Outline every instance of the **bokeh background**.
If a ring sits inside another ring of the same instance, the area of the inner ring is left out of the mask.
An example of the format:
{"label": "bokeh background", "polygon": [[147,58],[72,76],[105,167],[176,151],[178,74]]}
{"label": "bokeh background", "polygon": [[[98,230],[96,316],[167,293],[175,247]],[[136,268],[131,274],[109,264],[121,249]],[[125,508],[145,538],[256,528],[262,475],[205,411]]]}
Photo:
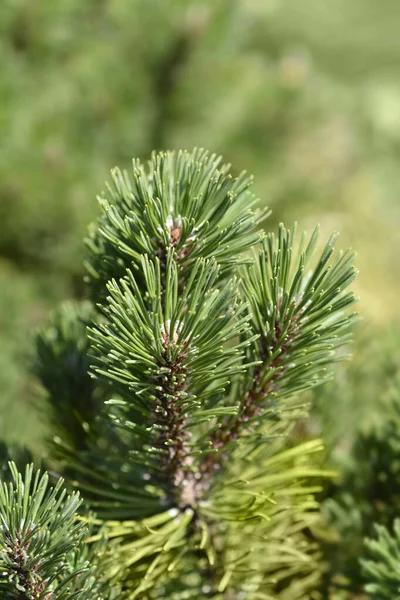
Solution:
{"label": "bokeh background", "polygon": [[103,189],[111,166],[129,167],[132,156],[146,159],[153,149],[205,147],[222,155],[239,171],[246,169],[254,174],[257,195],[274,210],[266,226],[273,230],[281,220],[288,226],[295,220],[308,231],[320,222],[323,238],[335,230],[341,231],[340,245],[357,249],[360,274],[356,285],[362,319],[356,331],[352,362],[340,367],[334,383],[316,394],[313,427],[325,438],[330,459],[335,465],[348,458],[355,435],[383,417],[382,403],[399,368],[400,216],[400,4],[395,0],[206,0],[0,0],[0,438],[24,442],[39,447],[46,433],[46,415],[41,409],[37,387],[29,372],[33,333],[60,300],[83,296],[83,242],[87,226],[97,215],[96,194]]}

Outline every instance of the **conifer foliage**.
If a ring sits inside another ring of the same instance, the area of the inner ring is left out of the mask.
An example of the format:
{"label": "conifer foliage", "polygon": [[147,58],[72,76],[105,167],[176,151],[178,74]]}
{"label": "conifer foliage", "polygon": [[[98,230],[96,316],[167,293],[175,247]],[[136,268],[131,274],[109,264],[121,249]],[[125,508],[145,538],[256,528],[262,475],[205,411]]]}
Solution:
{"label": "conifer foliage", "polygon": [[[97,567],[98,558],[93,555],[92,564],[89,563],[84,541],[87,528],[84,523],[76,518],[76,512],[82,502],[77,491],[67,496],[61,479],[53,488],[48,485],[49,476],[38,471],[34,473],[32,464],[26,467],[24,479],[18,472],[15,463],[10,463],[10,472],[13,482],[0,484],[0,516],[2,523],[0,534],[0,542],[2,550],[0,556],[0,588],[5,598],[17,598],[35,600],[56,598],[62,600],[107,597],[100,595],[102,576]],[[106,592],[109,599],[111,587]]]}
{"label": "conifer foliage", "polygon": [[[400,422],[400,380],[397,373],[397,353],[389,346],[393,364],[384,356],[384,368],[388,371],[379,384],[384,387],[379,394],[379,409],[382,416],[380,421],[376,416],[368,428],[359,430],[356,436],[341,479],[324,502],[322,511],[331,531],[336,533],[327,537],[325,552],[329,565],[324,578],[326,588],[334,589],[337,584],[345,585],[349,595],[359,596],[366,587],[369,597],[378,599],[385,598],[396,598],[400,592],[398,575],[400,564],[399,544],[400,522],[398,518],[400,494],[399,480]],[[382,364],[379,368],[382,373]]]}
{"label": "conifer foliage", "polygon": [[[154,153],[147,167],[134,160],[132,176],[115,168],[112,185],[100,197],[101,217],[91,228],[88,240],[87,282],[92,305],[63,306],[37,340],[38,355],[35,367],[47,394],[49,408],[57,430],[51,449],[70,486],[78,488],[84,499],[84,510],[96,513],[89,537],[82,534],[83,524],[72,517],[80,508],[76,495],[59,497],[61,483],[46,496],[47,482],[28,469],[25,484],[12,465],[15,487],[2,489],[3,561],[18,560],[12,553],[33,548],[37,561],[29,564],[31,581],[49,591],[32,592],[19,569],[5,566],[2,575],[10,598],[98,598],[245,599],[276,598],[291,600],[310,598],[320,573],[318,550],[310,533],[318,515],[315,496],[323,476],[313,456],[322,448],[319,440],[297,443],[292,430],[304,408],[297,399],[299,393],[325,381],[342,345],[347,342],[353,315],[348,309],[355,300],[348,287],[355,275],[352,252],[335,252],[335,236],[318,252],[317,234],[298,236],[281,225],[278,234],[266,234],[258,227],[268,213],[257,208],[257,201],[250,190],[252,180],[244,174],[235,177],[219,158],[202,150]],[[116,552],[102,564],[95,593],[87,590],[94,577],[80,575],[80,569],[98,569],[100,552],[92,550],[106,538]],[[85,567],[57,569],[57,560],[66,565],[71,552],[83,553],[83,537],[86,543]],[[36,477],[32,497],[27,492],[32,477]],[[15,547],[7,551],[9,529]],[[53,529],[59,518],[62,536]],[[48,515],[53,502],[58,510]]]}
{"label": "conifer foliage", "polygon": [[400,520],[396,519],[394,522],[393,533],[389,532],[385,526],[375,525],[377,539],[367,539],[365,543],[368,557],[361,560],[364,574],[367,581],[366,589],[374,600],[388,600],[400,597]]}

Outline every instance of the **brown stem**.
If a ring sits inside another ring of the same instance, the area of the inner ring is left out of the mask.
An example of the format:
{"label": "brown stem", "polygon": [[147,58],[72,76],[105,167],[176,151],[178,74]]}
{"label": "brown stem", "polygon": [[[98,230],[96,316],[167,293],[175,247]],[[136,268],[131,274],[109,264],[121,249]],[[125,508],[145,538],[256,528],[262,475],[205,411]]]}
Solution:
{"label": "brown stem", "polygon": [[[302,311],[298,311],[292,318],[287,329],[287,338],[281,345],[279,341],[282,334],[281,319],[276,320],[272,342],[272,349],[267,350],[271,343],[264,339],[261,343],[261,363],[254,368],[253,382],[250,388],[246,393],[241,403],[237,416],[228,423],[226,427],[223,426],[217,430],[212,441],[212,446],[215,452],[207,455],[200,468],[203,477],[209,480],[214,472],[220,469],[226,457],[224,449],[228,444],[238,439],[245,429],[249,430],[249,422],[255,417],[263,412],[270,404],[269,398],[275,389],[277,380],[282,376],[284,365],[286,361],[286,353],[290,348],[296,336],[300,322]],[[267,370],[273,370],[282,368],[274,373],[262,387],[261,382]],[[279,354],[269,363],[269,356],[273,355],[280,348]]]}
{"label": "brown stem", "polygon": [[163,335],[163,342],[165,349],[162,367],[168,369],[168,374],[163,374],[161,382],[157,382],[160,388],[156,395],[158,399],[157,407],[155,411],[155,424],[161,429],[159,437],[155,444],[162,451],[161,466],[165,481],[170,491],[170,498],[176,504],[182,506],[194,503],[194,479],[191,467],[191,462],[189,443],[189,435],[185,428],[187,418],[178,402],[186,391],[187,385],[187,371],[183,364],[190,348],[186,348],[178,354],[175,360],[168,359],[168,347],[170,343],[169,335],[166,331]]}
{"label": "brown stem", "polygon": [[[162,452],[161,465],[166,486],[169,491],[170,501],[179,506],[196,506],[196,482],[192,468],[192,459],[190,455],[189,434],[185,427],[187,423],[187,418],[183,411],[183,407],[179,403],[187,389],[187,371],[185,365],[185,360],[190,351],[190,347],[183,340],[181,349],[173,360],[170,357],[170,347],[176,345],[177,339],[171,339],[168,324],[164,324],[164,330],[162,334],[162,341],[164,352],[159,367],[169,370],[154,382],[160,390],[155,394],[158,400],[154,415],[154,422],[160,429],[160,434],[155,444]],[[180,240],[182,231],[182,226],[179,218],[172,219],[166,225],[169,235],[169,246],[175,249]],[[160,245],[158,256],[160,263],[162,289],[165,290],[167,251],[165,247]],[[186,257],[188,250],[188,245],[184,244],[177,254],[178,260]],[[179,288],[183,288],[183,281],[179,281]],[[187,240],[190,247],[191,240]],[[176,331],[173,336],[177,338]]]}

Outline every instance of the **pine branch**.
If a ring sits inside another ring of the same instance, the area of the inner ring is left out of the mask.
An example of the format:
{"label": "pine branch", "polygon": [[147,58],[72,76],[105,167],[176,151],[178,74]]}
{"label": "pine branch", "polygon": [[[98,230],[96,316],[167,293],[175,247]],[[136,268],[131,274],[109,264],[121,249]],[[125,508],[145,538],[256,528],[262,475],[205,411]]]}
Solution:
{"label": "pine branch", "polygon": [[[218,401],[231,376],[244,369],[241,363],[242,348],[251,342],[236,343],[227,348],[222,346],[244,332],[248,316],[240,317],[244,307],[239,307],[233,282],[221,290],[214,288],[220,272],[215,262],[199,259],[193,269],[184,291],[178,296],[179,273],[172,249],[167,257],[166,286],[163,291],[160,261],[156,259],[155,264],[143,257],[142,264],[145,281],[144,301],[137,283],[130,271],[120,285],[113,281],[108,287],[110,294],[108,305],[103,309],[109,323],[92,330],[91,336],[96,364],[95,374],[115,384],[123,399],[108,403],[135,413],[135,419],[124,423],[132,431],[136,448],[131,451],[132,460],[144,467],[150,480],[156,479],[168,491],[171,498],[184,506],[195,492],[196,484],[191,466],[193,453],[207,450],[207,440],[196,437],[193,447],[193,429],[203,421],[236,411],[235,407],[218,406]],[[146,451],[145,457],[141,449],[144,443]]]}
{"label": "pine branch", "polygon": [[34,474],[32,464],[26,468],[24,480],[19,473],[14,464],[10,463],[13,482],[9,484],[0,483],[0,516],[2,523],[0,531],[0,564],[1,568],[0,581],[0,588],[9,598],[32,600],[68,600],[72,598],[86,600],[91,592],[96,593],[95,585],[87,563],[74,564],[69,558],[81,548],[86,532],[86,526],[77,519],[77,512],[81,504],[78,493],[67,496],[61,479],[54,488],[48,488],[48,474],[40,475],[39,471]]}
{"label": "pine branch", "polygon": [[108,280],[124,278],[126,269],[132,269],[136,277],[140,277],[141,256],[159,257],[164,265],[166,254],[171,246],[175,248],[179,264],[183,267],[182,277],[189,277],[191,268],[197,258],[215,258],[220,266],[220,277],[226,277],[238,263],[243,262],[243,252],[254,244],[259,237],[255,230],[258,223],[265,218],[268,212],[255,209],[256,200],[249,190],[252,180],[243,173],[235,179],[229,174],[230,166],[221,164],[221,158],[200,149],[192,152],[170,152],[153,154],[147,172],[139,161],[133,160],[133,180],[116,168],[112,171],[113,187],[108,186],[111,203],[104,197],[99,198],[103,214],[98,223],[91,228],[87,246],[91,255],[86,264],[91,293],[96,303],[103,299]]}
{"label": "pine branch", "polygon": [[355,301],[354,295],[346,290],[357,273],[352,265],[354,254],[346,252],[331,262],[336,236],[332,236],[314,265],[310,266],[317,239],[317,230],[307,243],[303,235],[298,251],[294,253],[295,234],[281,226],[277,238],[271,233],[263,240],[262,247],[251,266],[242,275],[243,296],[249,301],[251,318],[248,334],[253,336],[249,351],[248,362],[255,364],[250,370],[242,388],[243,397],[236,416],[232,418],[215,433],[212,447],[220,453],[207,456],[202,468],[204,473],[208,473],[219,466],[226,446],[237,440],[241,435],[254,432],[263,420],[276,414],[276,409],[285,398],[320,384],[330,377],[327,367],[340,358],[336,351],[348,341],[347,331],[354,320],[354,315],[343,312]]}

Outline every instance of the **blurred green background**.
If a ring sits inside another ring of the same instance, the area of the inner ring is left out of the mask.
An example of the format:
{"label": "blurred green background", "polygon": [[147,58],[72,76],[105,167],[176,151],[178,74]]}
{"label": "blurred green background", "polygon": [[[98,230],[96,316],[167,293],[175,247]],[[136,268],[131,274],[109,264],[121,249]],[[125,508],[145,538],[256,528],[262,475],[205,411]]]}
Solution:
{"label": "blurred green background", "polygon": [[83,240],[87,225],[97,214],[96,198],[113,165],[129,168],[131,157],[146,158],[153,149],[205,147],[222,154],[238,171],[245,169],[255,174],[256,193],[274,210],[268,228],[275,228],[279,221],[309,229],[319,222],[325,237],[333,230],[341,231],[340,245],[357,249],[360,274],[357,287],[363,321],[358,328],[354,362],[338,375],[337,383],[326,392],[330,400],[321,418],[333,452],[350,446],[353,430],[372,419],[386,384],[387,356],[396,364],[399,281],[400,197],[400,4],[394,0],[233,0],[1,0],[0,13],[0,437],[39,444],[45,430],[45,414],[37,410],[37,389],[28,372],[33,331],[61,299],[83,296]]}

